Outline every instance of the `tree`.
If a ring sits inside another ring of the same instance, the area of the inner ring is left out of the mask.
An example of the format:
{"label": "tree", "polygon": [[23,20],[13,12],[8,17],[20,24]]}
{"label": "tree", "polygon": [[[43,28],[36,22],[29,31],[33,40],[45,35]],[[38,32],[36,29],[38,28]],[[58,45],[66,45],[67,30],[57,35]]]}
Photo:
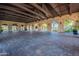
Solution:
{"label": "tree", "polygon": [[65,27],[65,32],[72,32],[73,22],[72,20],[68,19],[67,18],[64,22],[64,27],[65,25],[64,29]]}

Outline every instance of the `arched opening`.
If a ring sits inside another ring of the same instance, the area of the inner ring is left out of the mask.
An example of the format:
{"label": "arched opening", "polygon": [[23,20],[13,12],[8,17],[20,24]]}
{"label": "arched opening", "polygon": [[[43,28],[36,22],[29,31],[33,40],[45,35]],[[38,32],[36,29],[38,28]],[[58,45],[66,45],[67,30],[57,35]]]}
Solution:
{"label": "arched opening", "polygon": [[42,31],[47,31],[47,24],[45,23],[43,23],[41,27]]}
{"label": "arched opening", "polygon": [[34,27],[34,31],[38,31],[38,24],[35,24]]}
{"label": "arched opening", "polygon": [[64,19],[64,32],[72,32],[74,23],[74,21],[70,19],[66,19],[65,21]]}
{"label": "arched opening", "polygon": [[17,24],[13,24],[12,27],[12,31],[14,32],[18,31],[17,28]]}
{"label": "arched opening", "polygon": [[27,31],[29,31],[29,25],[27,25]]}
{"label": "arched opening", "polygon": [[3,31],[4,32],[8,32],[9,31],[8,26],[7,24],[2,24],[1,27]]}
{"label": "arched opening", "polygon": [[59,24],[57,20],[53,20],[52,24],[51,28],[52,26],[52,31],[54,32],[58,32],[58,30]]}
{"label": "arched opening", "polygon": [[25,31],[25,26],[23,25],[21,25],[21,31]]}

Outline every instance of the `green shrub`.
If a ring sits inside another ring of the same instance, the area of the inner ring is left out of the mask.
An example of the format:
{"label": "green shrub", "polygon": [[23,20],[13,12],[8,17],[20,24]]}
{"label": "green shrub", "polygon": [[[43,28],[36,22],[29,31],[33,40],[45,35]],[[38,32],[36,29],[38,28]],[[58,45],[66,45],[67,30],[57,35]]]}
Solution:
{"label": "green shrub", "polygon": [[65,30],[65,32],[72,32],[72,30]]}
{"label": "green shrub", "polygon": [[0,33],[3,31],[1,26],[0,29]]}
{"label": "green shrub", "polygon": [[74,30],[71,28],[67,29],[66,28],[65,32],[72,32]]}

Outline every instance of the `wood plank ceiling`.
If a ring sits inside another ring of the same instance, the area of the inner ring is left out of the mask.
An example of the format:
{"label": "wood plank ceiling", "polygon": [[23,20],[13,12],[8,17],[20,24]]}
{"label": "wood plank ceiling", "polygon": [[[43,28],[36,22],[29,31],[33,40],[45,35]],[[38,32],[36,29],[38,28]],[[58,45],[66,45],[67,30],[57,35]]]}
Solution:
{"label": "wood plank ceiling", "polygon": [[7,20],[12,21],[23,22],[27,22],[25,23],[31,22],[38,21],[50,18],[52,17],[52,18],[57,16],[61,16],[65,14],[70,14],[76,12],[78,12],[79,10],[79,4],[76,3],[76,4],[71,3],[73,4],[69,3],[37,3],[39,4],[35,3],[0,3],[0,20]]}

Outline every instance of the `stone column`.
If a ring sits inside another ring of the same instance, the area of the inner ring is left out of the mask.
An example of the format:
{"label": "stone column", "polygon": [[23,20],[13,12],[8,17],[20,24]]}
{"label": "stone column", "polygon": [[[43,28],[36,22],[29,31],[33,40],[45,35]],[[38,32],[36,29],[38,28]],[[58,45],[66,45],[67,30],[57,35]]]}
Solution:
{"label": "stone column", "polygon": [[48,32],[51,32],[52,28],[51,26],[51,22],[49,22],[48,24],[47,22]]}
{"label": "stone column", "polygon": [[29,25],[27,23],[27,31],[29,31]]}
{"label": "stone column", "polygon": [[41,24],[38,24],[38,31],[41,31],[41,27],[40,29]]}
{"label": "stone column", "polygon": [[10,33],[12,30],[12,24],[8,24],[8,29]]}
{"label": "stone column", "polygon": [[16,30],[14,31],[18,32],[19,31],[18,28],[18,24],[16,24]]}
{"label": "stone column", "polygon": [[17,25],[18,31],[21,31],[21,25],[19,24]]}
{"label": "stone column", "polygon": [[31,32],[33,28],[32,27],[32,23],[30,26],[30,30]]}
{"label": "stone column", "polygon": [[30,26],[31,27],[31,31],[33,31],[34,30],[33,25],[32,23]]}
{"label": "stone column", "polygon": [[58,32],[64,32],[64,20],[61,18],[57,19],[59,20],[59,23]]}

